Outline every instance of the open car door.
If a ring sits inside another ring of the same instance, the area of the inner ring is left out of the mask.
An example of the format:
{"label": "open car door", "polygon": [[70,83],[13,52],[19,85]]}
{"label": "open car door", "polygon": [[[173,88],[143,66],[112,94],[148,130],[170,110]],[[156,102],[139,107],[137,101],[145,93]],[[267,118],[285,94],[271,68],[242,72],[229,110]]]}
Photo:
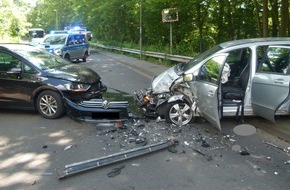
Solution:
{"label": "open car door", "polygon": [[193,85],[193,89],[195,97],[195,100],[200,111],[207,120],[218,129],[221,130],[220,119],[220,113],[219,115],[220,109],[219,99],[220,89],[220,76],[222,72],[223,67],[228,54],[218,54],[213,57],[204,63],[201,67],[198,75]]}
{"label": "open car door", "polygon": [[[252,83],[251,95],[252,99],[252,108],[255,113],[256,114],[269,120],[275,123],[275,115],[276,111],[280,108],[280,106],[290,100],[290,94],[289,96],[290,88],[290,62],[290,46],[269,46],[266,53],[263,62],[259,66],[257,72],[253,78]],[[288,112],[290,110],[284,110]]]}

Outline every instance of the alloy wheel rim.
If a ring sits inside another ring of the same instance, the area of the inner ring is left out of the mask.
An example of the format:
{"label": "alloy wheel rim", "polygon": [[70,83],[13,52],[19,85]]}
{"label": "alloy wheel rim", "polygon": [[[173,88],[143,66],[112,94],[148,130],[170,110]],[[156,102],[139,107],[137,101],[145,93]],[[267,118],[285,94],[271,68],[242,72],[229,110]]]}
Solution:
{"label": "alloy wheel rim", "polygon": [[53,116],[57,111],[57,103],[56,99],[52,96],[48,95],[44,95],[46,96],[41,97],[40,102],[40,108],[42,112],[43,113],[48,116]]}
{"label": "alloy wheel rim", "polygon": [[192,117],[192,112],[189,105],[185,103],[178,103],[180,104],[175,104],[170,108],[169,115],[170,119],[174,124],[181,125],[185,125],[189,123],[191,121]]}

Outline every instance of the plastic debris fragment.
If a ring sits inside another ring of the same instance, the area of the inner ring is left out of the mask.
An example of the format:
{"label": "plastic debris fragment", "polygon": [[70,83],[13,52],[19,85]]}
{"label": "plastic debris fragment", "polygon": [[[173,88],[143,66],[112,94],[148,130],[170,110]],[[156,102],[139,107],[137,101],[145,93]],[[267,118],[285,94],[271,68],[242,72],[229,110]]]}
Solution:
{"label": "plastic debris fragment", "polygon": [[204,147],[210,147],[210,146],[203,138],[201,146]]}
{"label": "plastic debris fragment", "polygon": [[112,178],[117,176],[121,173],[122,169],[126,166],[124,165],[121,166],[117,168],[111,169],[113,170],[106,175],[111,178]]}
{"label": "plastic debris fragment", "polygon": [[289,165],[290,164],[290,160],[287,161],[283,163],[286,165]]}
{"label": "plastic debris fragment", "polygon": [[69,145],[67,146],[62,150],[66,151],[72,147],[72,145]]}
{"label": "plastic debris fragment", "polygon": [[242,150],[240,153],[240,155],[244,156],[249,155],[251,154],[247,151],[246,150]]}
{"label": "plastic debris fragment", "polygon": [[253,164],[251,161],[247,160],[244,160],[249,164],[250,164],[251,167],[258,171],[260,171],[260,172],[265,174],[266,172],[266,171],[261,169],[258,165]]}

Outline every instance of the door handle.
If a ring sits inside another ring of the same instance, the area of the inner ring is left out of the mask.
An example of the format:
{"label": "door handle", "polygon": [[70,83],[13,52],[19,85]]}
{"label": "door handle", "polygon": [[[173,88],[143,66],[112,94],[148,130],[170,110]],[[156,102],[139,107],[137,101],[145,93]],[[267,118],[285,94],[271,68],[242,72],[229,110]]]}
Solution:
{"label": "door handle", "polygon": [[280,79],[282,78],[278,79],[274,79],[273,82],[276,84],[283,84],[284,83],[284,79]]}
{"label": "door handle", "polygon": [[213,91],[208,91],[208,96],[213,97],[214,93]]}

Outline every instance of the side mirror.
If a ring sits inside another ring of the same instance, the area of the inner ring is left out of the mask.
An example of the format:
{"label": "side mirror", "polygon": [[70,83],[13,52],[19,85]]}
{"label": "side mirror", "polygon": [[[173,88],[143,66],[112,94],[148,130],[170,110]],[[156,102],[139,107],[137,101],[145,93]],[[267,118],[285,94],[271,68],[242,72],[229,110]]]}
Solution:
{"label": "side mirror", "polygon": [[183,76],[183,80],[186,82],[189,82],[194,80],[195,78],[196,77],[192,74],[187,74]]}

